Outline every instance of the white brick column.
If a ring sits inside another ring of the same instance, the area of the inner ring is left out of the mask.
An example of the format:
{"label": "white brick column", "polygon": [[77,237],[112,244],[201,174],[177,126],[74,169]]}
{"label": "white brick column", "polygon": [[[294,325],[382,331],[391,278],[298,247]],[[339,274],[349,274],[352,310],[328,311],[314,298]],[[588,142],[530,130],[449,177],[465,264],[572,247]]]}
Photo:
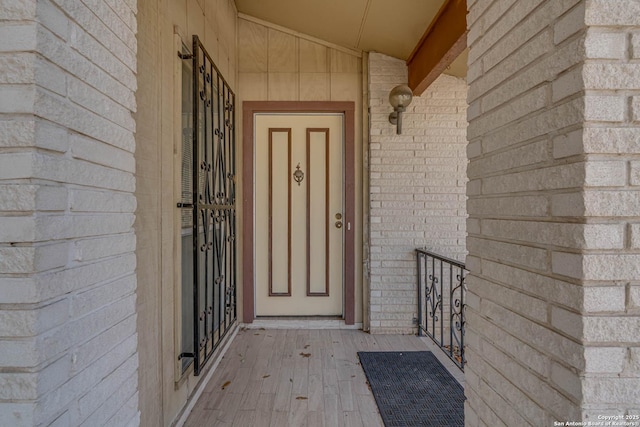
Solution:
{"label": "white brick column", "polygon": [[369,57],[370,129],[369,163],[370,177],[370,330],[374,333],[409,333],[415,330],[412,321],[417,315],[416,248],[425,248],[450,258],[465,259],[465,198],[466,170],[465,145],[467,85],[463,79],[443,74],[420,96],[414,98],[403,118],[402,135],[396,135],[396,128],[387,120],[392,109],[387,98],[393,86],[407,83],[407,70],[405,62],[379,53],[371,53]]}
{"label": "white brick column", "polygon": [[135,238],[132,227],[136,207],[133,151],[135,126],[131,113],[135,110],[136,68],[136,1],[22,0],[1,0],[0,11],[0,426],[138,425],[137,382],[137,345],[135,307]]}
{"label": "white brick column", "polygon": [[640,277],[640,249],[635,232],[640,221],[640,194],[636,170],[640,151],[640,124],[634,108],[640,89],[640,70],[633,44],[640,24],[640,2],[627,0],[469,1],[469,121],[468,250],[467,265],[470,269],[467,318],[466,425],[553,425],[554,421],[598,421],[598,415],[615,416],[638,413],[640,373],[640,308],[636,283]]}
{"label": "white brick column", "polygon": [[559,216],[584,217],[587,223],[597,224],[608,233],[601,237],[609,239],[610,244],[602,247],[589,240],[581,254],[557,253],[553,259],[553,270],[573,278],[581,276],[584,288],[582,340],[584,344],[585,367],[582,376],[582,411],[584,420],[598,421],[598,416],[630,414],[640,416],[640,39],[640,1],[590,0],[578,9],[585,22],[585,61],[582,72],[585,92],[585,121],[581,144],[575,142],[562,151],[562,157],[574,155],[584,156],[586,160],[585,185],[582,192],[567,194],[567,200],[577,200],[577,204],[570,204],[558,197],[552,200],[552,210],[557,208]]}

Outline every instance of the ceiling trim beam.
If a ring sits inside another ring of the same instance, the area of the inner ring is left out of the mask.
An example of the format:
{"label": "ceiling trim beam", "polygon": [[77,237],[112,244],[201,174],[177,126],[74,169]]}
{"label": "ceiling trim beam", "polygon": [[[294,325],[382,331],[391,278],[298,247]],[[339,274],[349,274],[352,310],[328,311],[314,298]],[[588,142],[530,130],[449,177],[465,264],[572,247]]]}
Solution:
{"label": "ceiling trim beam", "polygon": [[408,72],[408,85],[413,91],[414,95],[421,95],[426,89],[464,50],[467,46],[467,38],[466,17],[467,11],[466,0],[447,0],[443,5],[407,60]]}
{"label": "ceiling trim beam", "polygon": [[372,0],[367,0],[367,2],[360,25],[356,43],[355,46],[359,48],[364,29],[367,19]]}

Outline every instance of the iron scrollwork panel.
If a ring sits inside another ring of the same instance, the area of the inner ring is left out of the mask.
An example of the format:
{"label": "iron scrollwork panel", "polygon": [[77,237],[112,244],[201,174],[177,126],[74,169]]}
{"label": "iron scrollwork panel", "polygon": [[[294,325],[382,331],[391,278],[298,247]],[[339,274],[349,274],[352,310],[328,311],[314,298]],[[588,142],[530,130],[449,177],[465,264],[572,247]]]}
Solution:
{"label": "iron scrollwork panel", "polygon": [[194,307],[194,374],[198,375],[236,319],[236,242],[235,149],[235,95],[204,48],[198,37],[194,35],[193,40],[193,144],[193,217],[194,273],[193,301]]}
{"label": "iron scrollwork panel", "polygon": [[464,352],[465,344],[464,340],[465,320],[465,296],[466,286],[465,282],[467,271],[464,264],[433,253],[417,249],[418,308],[418,315],[417,322],[419,335],[426,334],[445,352],[460,369],[464,370],[465,358]]}
{"label": "iron scrollwork panel", "polygon": [[465,283],[465,269],[459,268],[455,276],[456,280],[452,285],[451,291],[450,330],[450,338],[452,354],[463,368],[465,363],[464,350],[464,341],[465,319],[464,313],[465,307],[464,299],[466,286]]}

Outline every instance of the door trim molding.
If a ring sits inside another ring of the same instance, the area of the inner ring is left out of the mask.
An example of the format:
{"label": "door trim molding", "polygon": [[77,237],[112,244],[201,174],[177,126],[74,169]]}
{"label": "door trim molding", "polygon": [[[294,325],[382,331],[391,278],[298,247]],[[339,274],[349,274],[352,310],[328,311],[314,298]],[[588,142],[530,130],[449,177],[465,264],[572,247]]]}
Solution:
{"label": "door trim molding", "polygon": [[[268,177],[269,182],[268,187],[268,214],[269,218],[268,243],[268,272],[269,276],[268,281],[269,296],[291,296],[291,290],[292,286],[291,281],[291,213],[292,209],[291,190],[291,157],[292,144],[291,135],[291,128],[269,128],[268,167],[269,170]],[[280,133],[278,132],[287,133],[287,160],[288,166],[287,175],[287,233],[288,237],[287,248],[287,263],[288,267],[287,276],[287,292],[273,292],[273,245],[273,199],[273,133]]]}
{"label": "door trim molding", "polygon": [[[355,225],[355,106],[355,102],[309,101],[243,101],[243,110],[242,174],[243,204],[243,247],[242,251],[243,285],[243,323],[252,323],[255,317],[255,296],[254,223],[255,214],[254,197],[254,117],[255,113],[339,113],[344,114],[345,149],[344,186],[345,197],[344,223]],[[344,229],[344,291],[343,300],[345,325],[353,325],[355,320],[355,226]]]}
{"label": "door trim molding", "polygon": [[[307,264],[306,275],[306,294],[308,297],[315,296],[330,296],[330,229],[329,225],[330,219],[329,203],[330,185],[330,149],[329,128],[306,128],[306,152],[307,182],[306,186],[307,190],[306,217],[306,260]],[[321,133],[325,133],[325,172],[324,170],[325,178],[325,249],[325,288],[324,292],[311,292],[311,244],[311,182],[313,169],[311,165],[311,133]]]}

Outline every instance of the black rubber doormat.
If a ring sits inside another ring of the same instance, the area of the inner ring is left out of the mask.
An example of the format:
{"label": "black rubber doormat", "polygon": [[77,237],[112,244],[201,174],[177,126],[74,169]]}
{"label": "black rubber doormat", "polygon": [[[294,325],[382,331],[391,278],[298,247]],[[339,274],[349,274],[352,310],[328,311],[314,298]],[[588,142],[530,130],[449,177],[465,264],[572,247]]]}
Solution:
{"label": "black rubber doormat", "polygon": [[382,418],[386,427],[425,426],[441,427],[446,426],[464,426],[464,392],[462,387],[430,351],[409,352],[358,352],[361,364],[368,380]]}

